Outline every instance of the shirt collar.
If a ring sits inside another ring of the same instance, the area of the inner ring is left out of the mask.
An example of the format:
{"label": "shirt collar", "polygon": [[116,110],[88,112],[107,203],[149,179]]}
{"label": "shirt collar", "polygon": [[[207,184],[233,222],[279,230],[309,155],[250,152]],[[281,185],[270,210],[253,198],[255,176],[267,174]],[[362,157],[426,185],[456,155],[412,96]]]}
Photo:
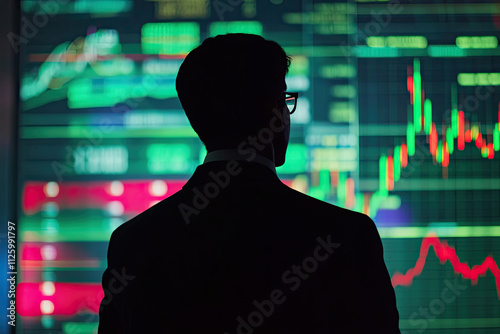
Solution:
{"label": "shirt collar", "polygon": [[250,162],[255,162],[263,165],[271,169],[276,175],[276,171],[274,162],[267,158],[261,155],[256,154],[252,157],[245,155],[241,154],[237,149],[225,149],[221,150],[216,150],[208,153],[205,158],[203,163],[218,161],[239,160],[244,160]]}

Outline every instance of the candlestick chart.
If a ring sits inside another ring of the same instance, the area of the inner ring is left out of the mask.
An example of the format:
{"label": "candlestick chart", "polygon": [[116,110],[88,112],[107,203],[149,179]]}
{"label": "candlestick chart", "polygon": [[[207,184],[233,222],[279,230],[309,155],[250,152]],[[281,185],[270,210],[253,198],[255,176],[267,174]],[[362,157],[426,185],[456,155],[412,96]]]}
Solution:
{"label": "candlestick chart", "polygon": [[[19,333],[93,333],[97,328],[99,304],[104,295],[100,283],[106,265],[106,250],[112,231],[129,219],[181,189],[207,153],[191,127],[176,96],[175,77],[184,57],[207,37],[234,32],[254,33],[279,42],[293,60],[286,79],[288,90],[300,92],[296,113],[291,116],[292,127],[285,165],[276,169],[284,184],[319,199],[368,215],[375,221],[384,246],[384,256],[397,299],[402,333],[497,333],[500,327],[500,72],[498,40],[500,36],[500,7],[493,1],[414,1],[407,3],[380,1],[246,1],[221,7],[218,1],[128,1],[100,2],[77,0],[66,2],[27,43],[21,43],[19,102],[19,230],[20,253],[18,295]],[[22,0],[22,15],[29,18],[43,10],[38,2]]]}

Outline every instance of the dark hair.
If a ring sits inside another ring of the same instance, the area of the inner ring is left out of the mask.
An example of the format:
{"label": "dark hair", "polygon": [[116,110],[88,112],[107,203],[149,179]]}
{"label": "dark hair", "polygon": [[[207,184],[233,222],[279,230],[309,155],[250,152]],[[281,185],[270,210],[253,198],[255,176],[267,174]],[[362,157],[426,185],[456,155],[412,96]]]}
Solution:
{"label": "dark hair", "polygon": [[284,90],[284,78],[288,71],[291,61],[280,45],[273,41],[266,40],[258,35],[237,33],[224,35],[208,38],[199,46],[189,53],[180,67],[176,81],[176,87],[179,99],[193,128],[207,147],[226,148],[235,146],[249,135],[254,133],[264,126],[270,118],[271,109],[268,105],[270,101],[276,100]]}

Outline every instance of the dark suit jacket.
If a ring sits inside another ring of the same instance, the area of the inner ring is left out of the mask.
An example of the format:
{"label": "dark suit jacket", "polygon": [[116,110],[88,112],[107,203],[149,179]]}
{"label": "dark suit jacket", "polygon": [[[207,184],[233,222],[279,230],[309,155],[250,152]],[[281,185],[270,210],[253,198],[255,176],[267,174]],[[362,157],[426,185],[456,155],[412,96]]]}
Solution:
{"label": "dark suit jacket", "polygon": [[108,251],[108,267],[104,273],[102,282],[105,293],[100,310],[99,333],[216,333],[220,334],[251,333],[321,334],[325,333],[399,333],[395,296],[383,258],[382,244],[375,225],[369,217],[312,198],[284,185],[273,171],[263,165],[245,161],[222,162],[201,164],[182,190],[167,198],[116,229],[111,236]]}

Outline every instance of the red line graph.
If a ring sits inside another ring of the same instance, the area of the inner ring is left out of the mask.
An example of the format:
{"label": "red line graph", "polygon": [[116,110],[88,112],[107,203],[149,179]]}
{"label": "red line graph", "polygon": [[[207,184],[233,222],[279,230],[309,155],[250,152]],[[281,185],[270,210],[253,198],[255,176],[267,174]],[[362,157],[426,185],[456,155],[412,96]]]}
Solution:
{"label": "red line graph", "polygon": [[448,245],[446,241],[441,241],[436,235],[430,235],[422,240],[419,257],[414,267],[407,270],[406,275],[399,272],[394,273],[391,279],[393,287],[400,286],[409,286],[412,284],[414,277],[419,276],[424,268],[430,247],[433,247],[435,254],[443,265],[446,261],[450,261],[455,272],[461,274],[463,278],[470,279],[473,285],[477,284],[478,279],[480,275],[485,275],[488,269],[491,271],[495,278],[498,297],[500,298],[500,270],[494,259],[490,256],[487,256],[481,265],[473,265],[471,269],[466,263],[461,263],[454,248]]}

